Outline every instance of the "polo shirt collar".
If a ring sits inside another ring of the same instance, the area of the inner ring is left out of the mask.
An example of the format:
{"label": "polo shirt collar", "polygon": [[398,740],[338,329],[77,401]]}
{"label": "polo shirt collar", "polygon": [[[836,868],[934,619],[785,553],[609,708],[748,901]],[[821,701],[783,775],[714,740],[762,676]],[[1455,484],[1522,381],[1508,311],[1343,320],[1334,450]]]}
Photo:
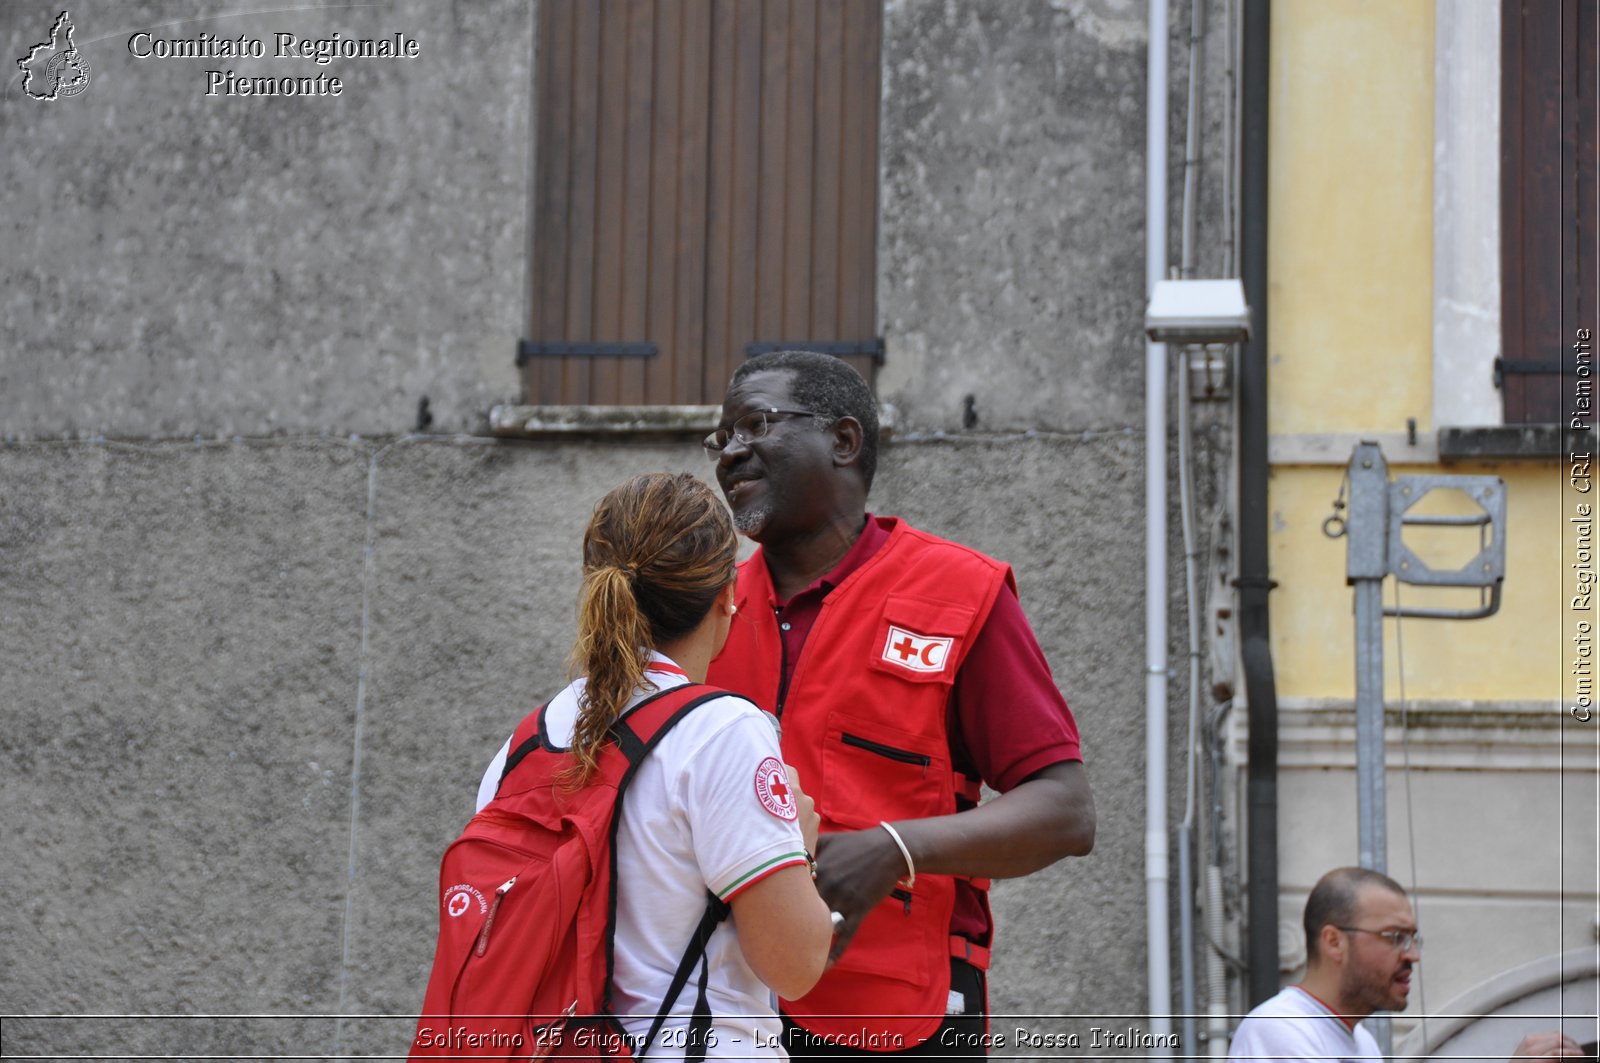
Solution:
{"label": "polo shirt collar", "polygon": [[824,597],[875,555],[888,540],[893,529],[898,522],[897,518],[889,517],[880,519],[868,513],[861,533],[849,550],[833,569],[793,596],[789,602],[814,593],[819,597]]}

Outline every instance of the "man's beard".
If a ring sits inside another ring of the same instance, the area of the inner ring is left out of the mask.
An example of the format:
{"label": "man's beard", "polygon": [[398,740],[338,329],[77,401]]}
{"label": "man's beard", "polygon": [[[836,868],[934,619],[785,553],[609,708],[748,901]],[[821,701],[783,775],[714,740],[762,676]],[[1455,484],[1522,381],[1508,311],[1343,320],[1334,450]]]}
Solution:
{"label": "man's beard", "polygon": [[769,502],[758,502],[746,506],[733,513],[733,522],[736,530],[747,537],[754,538],[766,525],[772,515],[772,508]]}
{"label": "man's beard", "polygon": [[1363,981],[1363,974],[1348,969],[1342,994],[1347,1005],[1355,1005],[1365,1015],[1378,1011],[1401,1012],[1407,1008],[1409,1001],[1408,997],[1395,998],[1396,992],[1392,978],[1381,984],[1373,984]]}

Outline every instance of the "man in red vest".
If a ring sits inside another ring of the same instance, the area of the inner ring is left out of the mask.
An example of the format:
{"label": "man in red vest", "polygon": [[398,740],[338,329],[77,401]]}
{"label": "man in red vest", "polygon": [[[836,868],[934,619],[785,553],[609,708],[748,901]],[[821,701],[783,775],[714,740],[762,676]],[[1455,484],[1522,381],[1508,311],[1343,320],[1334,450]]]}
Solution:
{"label": "man in red vest", "polygon": [[[788,1050],[795,1058],[889,1053],[942,1056],[986,1055],[986,970],[992,927],[986,895],[987,879],[1024,875],[1092,848],[1096,817],[1073,720],[1019,604],[1010,566],[865,509],[877,459],[877,405],[861,376],[837,357],[804,352],[780,352],[751,358],[734,374],[717,429],[705,442],[737,526],[760,547],[739,569],[736,623],[707,680],[749,697],[782,720],[782,749],[815,800],[824,833],[817,855],[819,891],[842,920],[831,969],[803,1000],[783,1002]],[[980,783],[1000,794],[979,806]]]}

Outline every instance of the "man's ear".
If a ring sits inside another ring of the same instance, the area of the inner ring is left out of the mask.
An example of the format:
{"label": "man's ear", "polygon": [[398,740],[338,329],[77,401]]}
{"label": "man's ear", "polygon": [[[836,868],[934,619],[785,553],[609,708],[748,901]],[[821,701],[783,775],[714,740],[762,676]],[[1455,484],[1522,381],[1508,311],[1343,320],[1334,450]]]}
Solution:
{"label": "man's ear", "polygon": [[858,463],[861,453],[864,436],[863,428],[858,420],[849,416],[842,416],[835,423],[832,429],[832,450],[833,460],[836,467],[852,466]]}
{"label": "man's ear", "polygon": [[1324,924],[1319,934],[1319,956],[1323,961],[1342,963],[1345,957],[1345,939],[1341,931],[1335,926],[1331,924]]}

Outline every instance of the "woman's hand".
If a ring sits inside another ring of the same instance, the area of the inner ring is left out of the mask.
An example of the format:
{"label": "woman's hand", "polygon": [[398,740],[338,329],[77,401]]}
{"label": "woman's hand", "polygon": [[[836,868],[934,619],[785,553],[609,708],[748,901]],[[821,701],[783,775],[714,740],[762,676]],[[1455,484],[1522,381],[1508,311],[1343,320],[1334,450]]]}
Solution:
{"label": "woman's hand", "polygon": [[801,829],[806,851],[812,855],[817,852],[820,818],[816,811],[813,799],[803,791],[797,770],[792,765],[784,764],[789,786],[795,798],[798,814],[798,824]]}

